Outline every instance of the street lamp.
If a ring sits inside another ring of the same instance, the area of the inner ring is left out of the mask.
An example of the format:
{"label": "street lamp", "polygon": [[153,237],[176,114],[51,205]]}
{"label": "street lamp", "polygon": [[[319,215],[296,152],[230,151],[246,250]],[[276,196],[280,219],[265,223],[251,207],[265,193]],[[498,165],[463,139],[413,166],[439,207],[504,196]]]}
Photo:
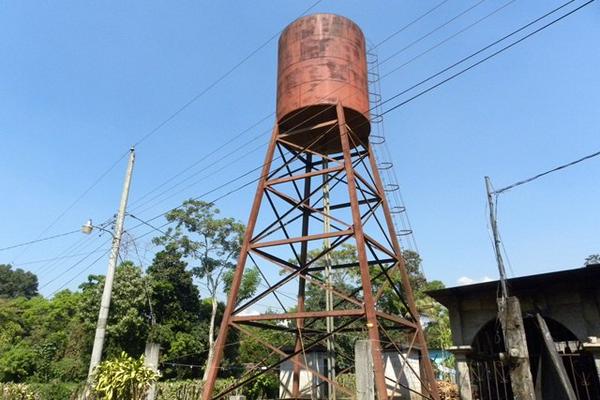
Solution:
{"label": "street lamp", "polygon": [[93,225],[92,220],[93,219],[88,219],[86,223],[81,227],[81,231],[82,233],[87,235],[91,234],[94,229],[97,229],[110,234],[114,237],[115,237],[114,233],[100,226]]}
{"label": "street lamp", "polygon": [[91,219],[87,219],[89,220],[83,225],[82,224],[81,231],[82,233],[87,235],[91,234],[94,227],[92,224],[92,220]]}

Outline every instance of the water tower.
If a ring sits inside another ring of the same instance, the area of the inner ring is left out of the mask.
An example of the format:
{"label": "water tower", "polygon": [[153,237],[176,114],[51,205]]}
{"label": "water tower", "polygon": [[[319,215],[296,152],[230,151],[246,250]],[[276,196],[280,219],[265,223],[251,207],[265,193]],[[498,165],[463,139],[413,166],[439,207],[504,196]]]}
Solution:
{"label": "water tower", "polygon": [[[401,386],[417,393],[420,398],[438,398],[432,367],[384,189],[369,141],[370,119],[365,38],[359,27],[347,18],[330,14],[317,14],[297,19],[283,31],[279,40],[277,92],[277,118],[258,184],[232,285],[203,394],[203,399],[224,398],[262,375],[272,373],[286,362],[294,365],[289,385],[283,389],[283,398],[309,398],[320,392],[322,398],[354,398],[357,394],[344,383],[341,375],[352,374],[354,365],[353,343],[358,339],[370,339],[375,393],[379,400],[397,397]],[[234,385],[218,393],[213,390],[226,346],[242,336],[265,348],[265,356],[241,375]],[[383,355],[395,350],[400,355],[410,353],[418,348],[421,356],[420,371],[414,371],[420,386],[408,388],[406,378],[389,378],[386,365],[392,362]],[[241,296],[244,273],[256,269],[261,275],[261,287],[249,298]],[[307,374],[328,387],[326,391],[308,393],[302,378]],[[327,365],[309,362],[311,352],[325,348]],[[384,304],[396,304],[398,311],[391,314]]]}

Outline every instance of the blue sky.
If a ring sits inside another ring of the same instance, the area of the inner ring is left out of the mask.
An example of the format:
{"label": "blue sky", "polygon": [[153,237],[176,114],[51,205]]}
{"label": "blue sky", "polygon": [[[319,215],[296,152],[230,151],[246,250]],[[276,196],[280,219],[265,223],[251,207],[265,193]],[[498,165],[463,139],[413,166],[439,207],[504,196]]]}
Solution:
{"label": "blue sky", "polygon": [[[191,2],[142,1],[120,2],[12,2],[0,3],[0,189],[2,193],[0,247],[78,228],[89,217],[100,223],[116,212],[125,166],[124,159],[44,233],[45,229],[133,144],[307,9],[314,1]],[[600,32],[598,2],[593,4],[458,78],[386,115],[385,130],[427,276],[453,286],[463,277],[476,280],[497,276],[488,230],[483,176],[490,175],[497,188],[600,149],[599,80],[600,56],[596,50]],[[272,40],[238,69],[138,146],[131,198],[131,213],[148,219],[190,197],[196,196],[262,163],[272,119],[268,118],[231,143],[228,151],[257,138],[229,158],[236,162],[228,166],[225,149],[202,161],[178,180],[197,173],[185,184],[157,199],[142,196],[275,110],[276,40]],[[501,195],[499,206],[500,227],[510,261],[509,275],[515,276],[580,266],[587,255],[600,252],[598,204],[600,159],[595,159]],[[486,1],[449,1],[377,49],[382,60],[471,6],[475,8],[384,64],[381,71],[385,74],[503,5],[502,10],[386,77],[381,83],[384,100],[562,3],[557,1]],[[75,235],[0,253],[0,262],[10,262],[39,274],[42,293],[48,295],[63,287],[75,288],[89,273],[105,273],[106,259],[100,250],[81,261],[91,250],[107,248],[107,237]],[[440,1],[367,2],[323,0],[310,11],[339,13],[359,23],[371,43],[378,43]],[[217,203],[223,214],[246,221],[255,187],[250,187]],[[137,242],[142,258],[151,258],[150,234]],[[134,237],[146,233],[147,227],[129,231]],[[36,261],[67,255],[53,263]],[[126,229],[137,224],[129,218]],[[568,10],[584,2],[574,1]]]}

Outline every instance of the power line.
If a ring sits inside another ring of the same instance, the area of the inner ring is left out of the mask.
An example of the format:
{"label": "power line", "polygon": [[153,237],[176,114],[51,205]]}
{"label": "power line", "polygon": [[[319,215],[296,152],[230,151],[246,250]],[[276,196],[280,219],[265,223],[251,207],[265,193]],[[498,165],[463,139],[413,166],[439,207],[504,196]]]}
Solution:
{"label": "power line", "polygon": [[[89,253],[77,253],[73,254],[67,255],[53,257],[51,258],[42,259],[27,261],[18,263],[17,267],[18,266],[22,266],[36,264],[48,262],[65,259],[72,258],[88,254]],[[98,251],[102,251],[104,250],[100,250]]]}
{"label": "power line", "polygon": [[500,189],[493,192],[494,194],[498,195],[514,188],[520,186],[538,179],[542,177],[547,175],[569,167],[577,164],[600,155],[600,151],[596,152],[588,155],[578,159],[543,172],[526,179],[522,180]]}
{"label": "power line", "polygon": [[[157,132],[191,105],[228,77],[251,58],[275,39],[277,38],[282,31],[280,30],[269,38],[263,43],[252,51],[205,88],[181,106],[174,112],[155,127],[138,140],[133,146],[137,146],[145,141]],[[300,15],[303,16],[313,8],[323,1],[321,0],[317,0]]]}
{"label": "power line", "polygon": [[[68,268],[57,276],[50,280],[40,287],[40,289],[42,289],[46,287],[67,273],[72,270],[87,259],[98,250],[107,244],[109,242],[104,242],[99,246],[82,258]],[[94,263],[96,262],[102,257],[110,251],[110,249],[108,249],[105,253],[98,258]]]}
{"label": "power line", "polygon": [[487,0],[479,0],[478,2],[464,10],[459,13],[444,23],[415,40],[396,52],[384,59],[380,64],[383,64],[392,58],[403,52],[417,43],[428,37],[439,30],[453,22],[477,7]]}
{"label": "power line", "polygon": [[[409,60],[387,72],[380,78],[382,79],[415,61],[424,55],[434,50],[456,37],[470,29],[499,12],[516,1],[517,0],[510,0],[489,13],[463,28],[424,51],[413,57]],[[381,64],[382,64],[388,61],[400,53],[398,52],[382,61]],[[405,47],[404,49],[409,48]]]}
{"label": "power line", "polygon": [[110,251],[110,249],[107,249],[107,250],[82,270],[77,273],[70,279],[64,283],[50,295],[53,296],[68,285],[70,283],[74,280],[84,272],[88,270],[99,261],[107,255]]}
{"label": "power line", "polygon": [[[595,1],[596,0],[590,0],[585,3],[565,14],[555,19],[530,33],[525,36],[506,46],[488,56],[456,73],[436,84],[422,91],[408,99],[398,104],[383,112],[381,115],[384,115],[399,108],[421,96],[457,77],[472,69],[499,54],[522,42],[528,38],[558,22]],[[402,93],[389,98],[386,102],[391,100],[401,95]],[[524,28],[520,28],[519,30],[515,31],[507,36],[510,36]]]}
{"label": "power line", "polygon": [[449,1],[445,0],[436,5],[432,8],[427,11],[426,12],[402,27],[388,36],[373,47],[373,50],[377,48],[394,37],[430,14],[439,8],[443,5]]}
{"label": "power line", "polygon": [[[208,173],[190,183],[174,193],[167,196],[153,204],[154,201],[162,197],[189,180],[203,172],[207,172],[207,168],[203,168],[188,176],[184,179],[152,197],[147,201],[137,205],[133,210],[137,210],[150,204],[153,205],[140,212],[143,212],[183,192],[208,178],[212,177],[215,174]],[[267,142],[261,144],[250,150],[246,149],[246,146],[265,134],[263,133],[238,147],[222,157],[217,161],[209,166],[213,167],[223,162],[239,151],[246,150],[243,155],[235,158],[235,160],[227,164],[227,168],[247,157],[258,150],[262,149]]]}
{"label": "power line", "polygon": [[[121,160],[122,160],[127,156],[129,152],[125,152],[114,162],[89,186],[70,204],[45,228],[39,233],[36,239],[38,239],[47,232],[63,217],[74,207],[94,188],[119,164]],[[22,256],[29,246],[28,245],[13,259],[15,260]],[[30,242],[35,244],[35,240]]]}
{"label": "power line", "polygon": [[50,240],[70,235],[79,232],[79,230],[73,230],[75,231],[71,231],[46,237],[33,240],[21,243],[16,244],[2,248],[0,248],[0,251],[4,251],[9,250],[20,247],[27,246],[31,245],[32,244]]}

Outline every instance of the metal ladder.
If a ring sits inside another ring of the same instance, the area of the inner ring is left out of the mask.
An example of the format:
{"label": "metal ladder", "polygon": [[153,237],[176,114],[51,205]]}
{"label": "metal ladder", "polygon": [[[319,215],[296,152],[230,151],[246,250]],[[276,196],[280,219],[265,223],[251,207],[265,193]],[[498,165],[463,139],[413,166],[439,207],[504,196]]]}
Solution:
{"label": "metal ladder", "polygon": [[375,51],[369,50],[367,53],[369,98],[371,110],[371,126],[370,143],[375,154],[377,162],[377,167],[380,173],[384,186],[384,190],[390,209],[395,230],[402,248],[418,252],[418,250],[401,192],[388,146],[386,144],[386,140],[382,114],[383,110],[382,102],[378,56]]}

